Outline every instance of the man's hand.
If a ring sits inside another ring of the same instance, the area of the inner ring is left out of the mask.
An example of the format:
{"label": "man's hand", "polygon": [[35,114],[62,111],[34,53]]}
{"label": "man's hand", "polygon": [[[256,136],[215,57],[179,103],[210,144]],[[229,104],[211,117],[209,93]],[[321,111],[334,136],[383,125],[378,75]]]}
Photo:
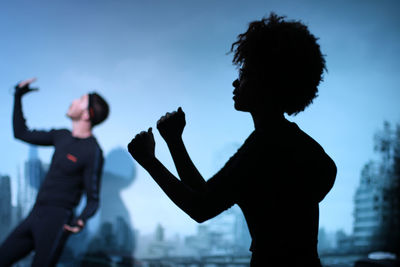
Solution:
{"label": "man's hand", "polygon": [[179,106],[178,110],[171,113],[167,113],[158,120],[157,124],[157,128],[161,135],[167,143],[172,142],[177,139],[181,138],[186,123],[185,118],[185,114],[181,108]]}
{"label": "man's hand", "polygon": [[30,84],[36,81],[36,78],[30,78],[32,79],[25,80],[21,82],[15,86],[15,95],[18,96],[22,96],[27,93],[30,92],[34,91],[38,91],[38,88],[30,88]]}
{"label": "man's hand", "polygon": [[79,219],[78,221],[77,219],[76,226],[73,226],[65,224],[64,226],[64,230],[75,234],[81,231],[84,227],[84,223],[83,221]]}
{"label": "man's hand", "polygon": [[154,137],[152,132],[152,128],[150,127],[147,132],[143,131],[136,135],[134,139],[128,144],[128,150],[131,155],[141,166],[145,166],[148,162],[154,159],[155,159],[155,144]]}

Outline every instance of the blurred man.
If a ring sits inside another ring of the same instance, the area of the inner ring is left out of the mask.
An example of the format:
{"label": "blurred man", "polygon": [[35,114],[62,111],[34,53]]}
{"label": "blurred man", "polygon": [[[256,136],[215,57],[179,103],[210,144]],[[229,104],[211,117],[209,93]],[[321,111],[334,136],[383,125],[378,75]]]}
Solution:
{"label": "blurred man", "polygon": [[[99,205],[99,189],[103,163],[102,151],[92,132],[93,127],[101,123],[107,118],[109,111],[109,106],[103,98],[96,93],[89,93],[73,101],[68,110],[67,115],[72,120],[72,131],[64,129],[45,131],[29,130],[26,125],[22,110],[22,96],[38,89],[30,88],[30,84],[36,80],[34,78],[20,83],[15,87],[14,100],[13,121],[14,137],[31,144],[46,146],[54,146],[54,152],[49,170],[39,190],[34,206],[27,217],[17,226],[0,247],[0,266],[10,266],[27,255],[34,249],[35,253],[32,266],[39,267],[54,266],[59,258],[65,243],[70,233],[78,233],[84,228],[87,220],[94,215]],[[78,217],[74,218],[73,210],[80,201],[83,191],[85,191],[87,199],[86,207]]]}

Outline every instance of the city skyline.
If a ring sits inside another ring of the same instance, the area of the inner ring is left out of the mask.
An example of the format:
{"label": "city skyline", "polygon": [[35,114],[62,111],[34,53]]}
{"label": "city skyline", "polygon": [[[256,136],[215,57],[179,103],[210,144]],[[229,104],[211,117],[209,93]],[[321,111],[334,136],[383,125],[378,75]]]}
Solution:
{"label": "city skyline", "polygon": [[[130,221],[129,212],[118,193],[136,180],[135,166],[129,161],[130,157],[126,150],[117,147],[111,150],[106,156],[106,163],[103,172],[103,187],[101,191],[101,199],[106,202],[99,210],[93,219],[89,220],[86,228],[81,234],[73,236],[68,242],[62,258],[66,262],[77,262],[109,253],[118,257],[134,258],[148,263],[154,260],[166,260],[175,261],[190,260],[194,257],[201,257],[205,262],[209,258],[217,255],[223,261],[223,256],[229,257],[236,256],[238,261],[244,261],[249,260],[250,254],[248,250],[251,241],[245,221],[240,209],[236,206],[203,224],[197,224],[195,234],[174,233],[168,236],[164,235],[167,229],[163,227],[163,223],[158,222],[156,228],[152,230],[150,234],[133,227],[135,221]],[[390,137],[390,147],[385,147],[385,151],[380,151],[380,161],[371,161],[365,164],[365,168],[361,174],[359,186],[355,195],[359,197],[354,200],[359,211],[354,214],[355,223],[353,225],[354,231],[348,236],[341,230],[334,232],[327,232],[322,226],[319,236],[319,249],[321,260],[325,263],[341,261],[347,263],[363,256],[365,251],[369,251],[370,241],[365,242],[360,247],[360,237],[373,235],[373,230],[370,226],[378,225],[382,211],[386,208],[383,201],[386,197],[380,191],[383,185],[389,188],[394,177],[389,177],[392,168],[391,161],[397,157],[399,141],[400,131],[400,124],[397,125],[397,135],[393,134],[394,130],[386,123],[384,127],[386,135],[379,135],[382,141]],[[24,217],[19,211],[33,203],[35,192],[27,194],[25,190],[39,187],[43,174],[43,163],[38,155],[36,146],[29,146],[28,159],[24,164],[23,175],[20,180],[17,198],[21,195],[27,195],[27,199],[18,202],[18,207],[11,206],[10,176],[0,176],[0,189],[3,205],[0,211],[2,215],[1,230],[5,232],[12,230],[11,226]],[[368,224],[367,230],[357,215],[362,210],[363,214],[375,213],[373,217],[369,216],[369,220],[373,225]],[[224,152],[229,154],[236,145],[225,147]],[[28,256],[23,262],[27,264],[31,260]],[[84,206],[84,200],[79,206],[77,212]],[[331,258],[337,252],[338,258]],[[369,201],[359,201],[360,197]],[[391,216],[386,210],[385,216]],[[375,139],[376,144],[380,144],[379,140]],[[384,174],[377,173],[380,169]],[[380,163],[383,168],[377,168]],[[375,199],[378,193],[379,199]],[[378,203],[378,209],[374,208]],[[391,155],[392,159],[386,156]],[[3,223],[9,221],[13,223]],[[372,200],[375,204],[371,205]],[[9,206],[5,207],[6,202]]]}

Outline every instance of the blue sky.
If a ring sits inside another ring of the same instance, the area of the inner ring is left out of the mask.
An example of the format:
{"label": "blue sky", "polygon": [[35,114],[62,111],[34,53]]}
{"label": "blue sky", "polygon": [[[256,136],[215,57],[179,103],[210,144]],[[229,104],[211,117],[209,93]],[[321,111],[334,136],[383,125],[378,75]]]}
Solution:
{"label": "blue sky", "polygon": [[[16,165],[22,165],[28,154],[27,146],[12,137],[11,116],[13,99],[10,90],[20,80],[35,76],[40,91],[24,98],[24,111],[30,128],[43,129],[71,127],[65,113],[72,100],[89,91],[98,90],[111,104],[111,114],[106,122],[94,130],[105,154],[117,146],[124,147],[136,133],[154,126],[160,116],[182,105],[188,122],[183,136],[190,155],[204,177],[208,178],[217,171],[254,128],[249,114],[235,111],[233,107],[231,82],[237,77],[237,71],[231,62],[233,56],[227,53],[238,34],[246,30],[248,23],[274,11],[291,19],[301,19],[319,39],[322,51],[326,56],[328,71],[320,88],[319,96],[309,108],[295,117],[288,117],[319,142],[336,162],[338,169],[337,183],[321,205],[320,225],[330,230],[342,228],[351,233],[352,223],[353,196],[363,164],[373,158],[373,134],[387,120],[392,123],[400,123],[399,90],[400,50],[399,17],[400,5],[394,1],[143,1],[15,1],[0,2],[0,72],[1,101],[0,114],[2,159],[0,163],[0,173],[16,178]],[[130,210],[134,226],[142,232],[151,232],[159,222],[166,226],[167,232],[187,234],[195,231],[196,223],[174,206],[145,172],[139,166],[136,179],[121,195]],[[166,146],[156,131],[156,155],[176,174]],[[52,148],[41,148],[39,154],[42,160],[49,163]]]}

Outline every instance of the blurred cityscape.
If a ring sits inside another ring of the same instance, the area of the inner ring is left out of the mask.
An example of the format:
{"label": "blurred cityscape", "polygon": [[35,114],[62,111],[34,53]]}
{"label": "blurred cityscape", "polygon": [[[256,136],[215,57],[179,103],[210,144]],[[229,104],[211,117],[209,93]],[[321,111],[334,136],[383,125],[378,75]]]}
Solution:
{"label": "blurred cityscape", "polygon": [[[177,236],[166,238],[164,225],[158,224],[152,235],[142,235],[137,229],[133,229],[128,210],[120,197],[120,191],[130,185],[135,180],[135,166],[124,148],[116,148],[106,155],[101,191],[102,205],[95,217],[96,225],[86,228],[80,233],[70,237],[58,266],[236,266],[249,266],[250,254],[249,249],[251,240],[245,220],[239,208],[235,206],[217,217],[203,224],[199,224],[195,236]],[[320,227],[318,248],[323,266],[342,267],[356,266],[355,261],[365,259],[372,252],[390,252],[394,254],[399,252],[400,228],[400,128],[398,124],[394,129],[386,121],[382,129],[374,135],[375,148],[379,159],[366,163],[360,174],[360,181],[354,196],[353,233],[345,233],[342,229],[331,233]],[[48,166],[41,161],[36,146],[30,146],[28,157],[16,178],[16,205],[12,205],[11,184],[10,175],[0,175],[0,242],[2,242],[14,227],[26,217],[34,202],[38,188],[43,180]],[[30,266],[32,254],[15,266]],[[85,206],[83,200],[77,210]]]}

